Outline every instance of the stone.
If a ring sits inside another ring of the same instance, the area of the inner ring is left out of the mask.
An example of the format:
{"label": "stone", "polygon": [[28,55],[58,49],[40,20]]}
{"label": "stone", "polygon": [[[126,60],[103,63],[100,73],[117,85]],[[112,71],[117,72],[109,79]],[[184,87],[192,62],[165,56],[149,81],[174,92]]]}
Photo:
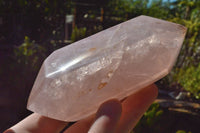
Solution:
{"label": "stone", "polygon": [[29,98],[27,108],[32,111],[51,118],[64,121],[76,121],[88,117],[96,112],[100,104],[110,99],[115,98],[121,100],[139,90],[151,84],[165,76],[169,73],[175,62],[182,45],[186,32],[186,28],[184,26],[170,22],[146,16],[139,16],[98,33],[55,51],[45,60],[40,70],[33,87]]}

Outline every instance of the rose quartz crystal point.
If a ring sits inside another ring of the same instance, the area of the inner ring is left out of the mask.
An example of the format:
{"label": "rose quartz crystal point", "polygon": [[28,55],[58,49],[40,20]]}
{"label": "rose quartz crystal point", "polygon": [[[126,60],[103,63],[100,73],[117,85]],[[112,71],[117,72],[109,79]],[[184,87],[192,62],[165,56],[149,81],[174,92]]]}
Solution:
{"label": "rose quartz crystal point", "polygon": [[168,74],[176,60],[186,33],[186,28],[181,25],[154,18],[146,16],[140,16],[110,28],[91,36],[55,51],[44,61],[33,87],[29,99],[27,108],[32,111],[51,118],[66,121],[77,121],[95,113],[101,103],[113,98],[116,98],[120,100],[141,89],[153,83]]}

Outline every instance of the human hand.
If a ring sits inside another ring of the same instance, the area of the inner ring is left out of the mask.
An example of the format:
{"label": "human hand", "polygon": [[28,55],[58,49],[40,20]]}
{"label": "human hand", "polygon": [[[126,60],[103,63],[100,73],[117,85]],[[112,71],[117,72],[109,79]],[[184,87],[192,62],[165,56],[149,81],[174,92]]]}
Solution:
{"label": "human hand", "polygon": [[[96,114],[97,115],[94,115],[84,119],[77,122],[64,131],[64,133],[120,133],[129,133],[135,126],[139,120],[157,96],[158,91],[156,86],[155,85],[151,85],[133,94],[125,99],[124,101],[120,102],[118,100],[114,99],[108,101],[102,104],[99,108]],[[35,113],[34,113],[29,116],[20,122],[4,132],[5,133],[58,133],[69,123],[45,117]]]}

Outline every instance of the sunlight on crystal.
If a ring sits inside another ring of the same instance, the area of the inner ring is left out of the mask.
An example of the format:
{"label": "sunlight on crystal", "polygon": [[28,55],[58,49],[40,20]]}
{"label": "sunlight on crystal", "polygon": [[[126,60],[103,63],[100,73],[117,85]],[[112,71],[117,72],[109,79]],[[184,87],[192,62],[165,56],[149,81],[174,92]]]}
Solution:
{"label": "sunlight on crystal", "polygon": [[32,89],[27,106],[28,109],[34,112],[47,117],[68,122],[72,122],[87,118],[87,117],[96,113],[100,105],[106,101],[112,99],[117,99],[120,101],[132,94],[155,82],[168,74],[176,60],[185,36],[187,29],[181,25],[146,16],[140,16],[122,23],[118,25],[105,30],[87,38],[53,52],[44,62]]}
{"label": "sunlight on crystal", "polygon": [[73,60],[64,65],[57,70],[53,72],[48,74],[47,76],[46,74],[46,77],[50,77],[60,72],[66,71],[68,69],[81,61],[91,55],[91,53],[89,52],[85,54],[80,56]]}

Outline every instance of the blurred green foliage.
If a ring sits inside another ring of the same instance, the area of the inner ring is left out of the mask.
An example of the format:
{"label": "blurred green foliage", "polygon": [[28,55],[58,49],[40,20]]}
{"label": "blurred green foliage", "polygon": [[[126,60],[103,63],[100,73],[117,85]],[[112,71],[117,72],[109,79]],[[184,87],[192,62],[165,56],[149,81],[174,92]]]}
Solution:
{"label": "blurred green foliage", "polygon": [[191,94],[197,99],[200,99],[200,63],[197,67],[193,66],[191,66],[185,69],[180,69],[178,74],[176,76],[177,80],[181,85],[184,88],[188,91],[192,93]]}
{"label": "blurred green foliage", "polygon": [[175,133],[193,133],[189,131],[190,132],[187,132],[183,130],[179,130]]}
{"label": "blurred green foliage", "polygon": [[199,32],[200,24],[200,1],[185,1],[179,0],[175,7],[175,14],[173,18],[169,20],[172,20],[170,21],[175,22],[186,26],[188,29],[185,41],[182,48],[180,56],[178,60],[177,65],[180,68],[184,68],[193,65],[197,66],[199,64],[200,58],[200,30]]}
{"label": "blurred green foliage", "polygon": [[[10,77],[12,78],[7,81],[14,83],[7,86],[8,87],[16,88],[18,90],[22,91],[24,90],[29,91],[29,89],[24,89],[24,87],[32,87],[33,82],[39,70],[43,60],[46,58],[46,49],[42,46],[35,43],[35,41],[31,41],[29,37],[25,36],[24,41],[22,44],[14,48],[14,55],[10,57],[12,61],[12,63],[9,63],[9,66],[4,66],[9,68],[4,68],[4,70],[8,69],[10,70],[6,73],[10,76],[7,76],[7,78]],[[14,87],[11,86],[13,85]]]}
{"label": "blurred green foliage", "polygon": [[35,44],[35,41],[31,41],[29,37],[25,36],[24,43],[22,44],[18,47],[14,49],[15,56],[18,63],[19,64],[23,66],[25,66],[29,67],[30,70],[34,71],[38,70],[40,65],[41,65],[41,61],[45,58],[45,48],[40,45]]}
{"label": "blurred green foliage", "polygon": [[174,6],[174,13],[175,11],[174,17],[169,19],[170,21],[178,23],[184,25],[188,28],[187,34],[184,42],[178,59],[175,67],[171,73],[171,82],[169,82],[169,84],[173,82],[175,82],[181,86],[186,90],[192,93],[195,98],[199,99],[200,86],[199,81],[199,74],[200,54],[200,30],[199,32],[200,26],[200,1],[193,0],[193,1],[188,0],[186,1],[181,0],[177,0],[173,6]]}
{"label": "blurred green foliage", "polygon": [[75,27],[72,32],[71,37],[72,42],[73,42],[77,41],[86,37],[86,27],[80,28]]}
{"label": "blurred green foliage", "polygon": [[154,126],[157,121],[158,123],[158,121],[162,115],[163,114],[163,110],[160,108],[158,103],[153,103],[148,110],[149,111],[146,111],[144,115],[141,119],[137,125],[134,129],[134,132],[137,133],[145,132],[149,130],[152,132],[158,132],[159,130],[155,127]]}
{"label": "blurred green foliage", "polygon": [[148,125],[150,127],[154,125],[154,124],[159,118],[163,113],[163,111],[159,108],[159,104],[157,103],[153,103],[150,107],[146,113],[145,111],[144,118],[147,126]]}
{"label": "blurred green foliage", "polygon": [[153,1],[147,0],[110,0],[106,6],[105,9],[107,12],[104,13],[109,16],[114,16],[121,17],[121,20],[126,20],[135,17],[139,15],[146,15],[155,17],[165,19],[169,18],[170,15],[171,17],[170,10],[170,3],[166,2],[164,4],[162,0],[151,0]]}

